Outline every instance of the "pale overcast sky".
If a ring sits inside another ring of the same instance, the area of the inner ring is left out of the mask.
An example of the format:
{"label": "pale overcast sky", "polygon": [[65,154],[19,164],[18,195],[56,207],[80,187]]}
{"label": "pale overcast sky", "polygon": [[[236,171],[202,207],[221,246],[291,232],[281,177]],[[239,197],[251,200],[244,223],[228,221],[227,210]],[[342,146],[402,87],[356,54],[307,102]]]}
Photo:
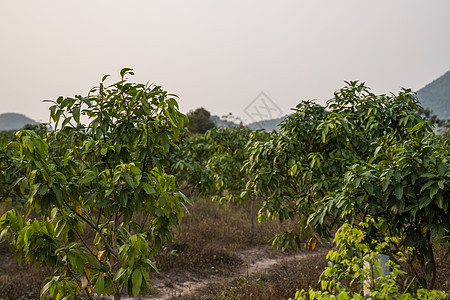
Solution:
{"label": "pale overcast sky", "polygon": [[232,113],[249,121],[242,111],[263,91],[285,114],[301,100],[318,99],[322,103],[333,96],[333,92],[344,85],[344,80],[363,80],[377,93],[397,92],[402,86],[418,90],[450,69],[450,0],[401,0],[257,1],[128,1],[0,0],[0,113],[19,112],[38,121],[48,121],[48,106],[42,99],[55,99],[59,96],[85,95],[91,87],[97,85],[103,74],[113,74],[113,80],[118,79],[118,73],[123,66],[135,69],[134,82],[156,82],[170,92],[178,95],[181,108],[183,112],[202,106],[217,115]]}

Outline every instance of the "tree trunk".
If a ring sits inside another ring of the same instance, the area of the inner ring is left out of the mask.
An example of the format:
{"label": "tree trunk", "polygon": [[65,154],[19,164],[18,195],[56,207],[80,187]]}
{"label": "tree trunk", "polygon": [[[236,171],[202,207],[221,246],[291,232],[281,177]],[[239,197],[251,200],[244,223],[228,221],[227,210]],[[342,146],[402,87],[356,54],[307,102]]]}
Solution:
{"label": "tree trunk", "polygon": [[255,232],[255,210],[255,199],[256,198],[252,197],[251,202],[251,233],[252,237],[254,236]]}
{"label": "tree trunk", "polygon": [[332,244],[327,242],[326,240],[322,238],[314,228],[310,225],[308,226],[310,227],[312,234],[313,232],[314,237],[318,240],[321,245],[328,249],[330,249],[332,248]]}
{"label": "tree trunk", "polygon": [[117,291],[114,293],[114,300],[120,300],[121,298],[121,293]]}
{"label": "tree trunk", "polygon": [[430,241],[428,244],[429,250],[431,254],[430,261],[431,262],[428,262],[433,264],[431,275],[428,286],[426,287],[430,290],[433,290],[434,288],[436,277],[436,264],[434,256],[433,247]]}

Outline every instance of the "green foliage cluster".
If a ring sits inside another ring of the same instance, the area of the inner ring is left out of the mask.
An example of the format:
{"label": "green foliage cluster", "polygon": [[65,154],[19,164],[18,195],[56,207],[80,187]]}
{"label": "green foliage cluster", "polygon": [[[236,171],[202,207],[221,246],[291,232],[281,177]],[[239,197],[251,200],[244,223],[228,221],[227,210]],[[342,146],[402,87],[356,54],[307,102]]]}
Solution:
{"label": "green foliage cluster", "polygon": [[[395,249],[403,249],[412,247],[413,251],[409,253],[407,261],[414,271],[414,261],[418,261],[425,268],[428,278],[424,278],[416,273],[416,277],[424,287],[433,287],[436,276],[436,272],[433,249],[434,243],[440,243],[448,245],[450,225],[448,212],[450,189],[449,149],[441,146],[432,135],[422,136],[417,136],[417,132],[423,123],[419,123],[416,127],[412,128],[410,138],[395,143],[387,139],[381,141],[375,152],[375,156],[366,164],[356,164],[344,175],[342,188],[318,201],[315,212],[310,215],[310,223],[316,222],[321,223],[324,217],[328,216],[352,223],[365,216],[383,217],[380,225],[383,233],[380,237],[378,229],[369,227],[367,233],[369,239],[382,239],[384,235],[392,237],[401,237],[400,241],[391,243]],[[450,255],[447,251],[446,259]]]}
{"label": "green foliage cluster", "polygon": [[[300,230],[327,245],[331,242],[332,228],[341,226],[343,222],[356,223],[368,216],[382,217],[385,221],[382,234],[372,230],[367,233],[372,240],[382,239],[386,236],[398,237],[400,242],[391,246],[402,248],[413,247],[415,252],[410,256],[411,267],[416,259],[427,272],[427,278],[418,278],[425,288],[433,287],[436,270],[433,251],[433,243],[447,244],[450,227],[448,210],[449,180],[448,148],[441,146],[445,138],[438,138],[434,135],[428,122],[416,114],[420,107],[414,94],[409,90],[403,90],[397,95],[374,95],[364,84],[349,81],[347,86],[335,93],[334,98],[328,101],[326,107],[307,101],[298,105],[294,114],[288,117],[277,133],[264,143],[250,145],[249,157],[245,167],[250,177],[246,190],[262,198],[259,220],[277,217],[281,220],[298,217]],[[274,243],[282,247],[300,248],[300,233],[286,232],[274,237]]]}
{"label": "green foliage cluster", "polygon": [[[16,162],[14,159],[14,151],[8,148],[7,146],[9,142],[16,141],[16,134],[19,130],[8,130],[6,131],[0,131],[0,169],[2,170],[0,173],[0,202],[8,199],[12,200],[15,192],[11,184],[15,182],[20,179],[20,174],[16,166]],[[29,124],[24,126],[21,130],[27,130],[34,131],[38,135],[42,137],[47,132],[47,128],[45,124],[33,125]],[[23,205],[24,201],[22,201],[14,203]]]}
{"label": "green foliage cluster", "polygon": [[41,136],[31,130],[24,130],[16,133],[16,140],[2,144],[1,163],[8,167],[1,171],[1,180],[13,202],[23,204],[27,213],[23,216],[21,210],[11,210],[0,218],[0,241],[8,240],[12,252],[16,253],[19,264],[24,256],[27,263],[34,264],[42,263],[53,267],[56,274],[42,289],[42,297],[48,294],[54,299],[71,299],[73,295],[84,293],[91,299],[94,291],[98,294],[113,295],[118,300],[125,285],[130,295],[146,294],[149,289],[153,289],[148,271],[156,268],[151,260],[165,242],[171,243],[173,239],[172,227],[179,225],[179,220],[183,215],[182,202],[187,200],[181,193],[175,191],[175,178],[165,173],[162,163],[164,155],[178,138],[183,127],[186,117],[179,112],[176,100],[159,86],[131,83],[126,77],[133,74],[132,69],[122,69],[120,81],[108,86],[104,86],[106,75],[99,86],[92,89],[86,97],[65,98],[59,97],[50,108],[52,130]]}
{"label": "green foliage cluster", "polygon": [[183,136],[177,148],[174,148],[169,159],[172,162],[170,172],[175,175],[179,183],[185,182],[192,187],[202,195],[212,195],[213,199],[221,202],[234,201],[240,202],[245,201],[246,193],[240,193],[245,187],[248,177],[242,168],[244,163],[247,158],[247,145],[266,139],[268,134],[262,131],[253,131],[245,127],[232,127],[228,128],[214,128],[209,130],[203,135],[193,135],[187,134]]}
{"label": "green foliage cluster", "polygon": [[414,290],[410,288],[413,281],[407,286],[400,287],[397,278],[405,272],[400,269],[399,263],[406,260],[404,253],[395,250],[395,260],[390,260],[388,264],[390,271],[388,275],[382,276],[382,268],[378,258],[381,253],[391,252],[390,244],[400,242],[394,237],[387,237],[382,241],[373,240],[368,243],[366,233],[372,228],[382,229],[374,219],[367,219],[357,225],[344,224],[337,232],[335,236],[336,250],[330,250],[326,258],[330,260],[329,265],[320,277],[321,291],[315,291],[311,289],[307,292],[303,290],[296,292],[295,300],[308,299],[420,299],[445,299],[448,295],[442,291],[422,289]]}

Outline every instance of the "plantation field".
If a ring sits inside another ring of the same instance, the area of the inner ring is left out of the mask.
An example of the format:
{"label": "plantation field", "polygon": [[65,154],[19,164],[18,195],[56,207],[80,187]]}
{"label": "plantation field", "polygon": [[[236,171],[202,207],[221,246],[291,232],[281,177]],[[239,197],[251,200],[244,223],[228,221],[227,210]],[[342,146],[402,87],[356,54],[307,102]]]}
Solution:
{"label": "plantation field", "polygon": [[[127,78],[135,73],[126,67],[120,73],[121,81],[106,85],[107,76],[84,97],[49,99],[51,122],[0,135],[0,199],[4,212],[0,218],[0,237],[3,269],[0,285],[2,295],[9,298],[94,299],[100,295],[116,300],[133,298],[238,299],[445,299],[448,295],[450,228],[450,131],[435,133],[431,119],[422,117],[416,95],[409,89],[403,89],[397,94],[375,95],[364,84],[357,81],[348,82],[323,106],[311,101],[302,101],[282,123],[278,132],[254,131],[246,127],[214,128],[205,109],[185,115],[179,111],[176,97],[154,84],[130,83]],[[389,256],[389,274],[383,274],[379,259],[381,254]],[[7,254],[8,247],[18,262],[35,266],[19,268]]]}

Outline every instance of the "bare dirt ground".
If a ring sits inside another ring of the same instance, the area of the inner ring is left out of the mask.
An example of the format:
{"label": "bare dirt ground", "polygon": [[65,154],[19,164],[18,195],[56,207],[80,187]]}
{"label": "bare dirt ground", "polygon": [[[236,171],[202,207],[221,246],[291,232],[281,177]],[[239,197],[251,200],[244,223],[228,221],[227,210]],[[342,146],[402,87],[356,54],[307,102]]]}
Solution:
{"label": "bare dirt ground", "polygon": [[[153,282],[158,293],[147,297],[144,299],[156,299],[161,300],[165,299],[182,298],[188,296],[195,298],[196,295],[200,296],[206,287],[211,284],[226,284],[233,281],[243,276],[249,278],[255,275],[260,274],[269,275],[272,269],[276,269],[278,265],[307,262],[308,266],[313,261],[317,261],[324,260],[327,252],[324,248],[319,248],[314,251],[306,250],[298,252],[290,251],[285,252],[267,246],[238,251],[235,253],[242,261],[241,265],[236,267],[234,271],[222,272],[211,267],[213,273],[205,277],[196,277],[198,274],[178,269],[165,274],[160,274]],[[122,298],[128,300],[133,298]],[[320,268],[317,264],[316,268]]]}

